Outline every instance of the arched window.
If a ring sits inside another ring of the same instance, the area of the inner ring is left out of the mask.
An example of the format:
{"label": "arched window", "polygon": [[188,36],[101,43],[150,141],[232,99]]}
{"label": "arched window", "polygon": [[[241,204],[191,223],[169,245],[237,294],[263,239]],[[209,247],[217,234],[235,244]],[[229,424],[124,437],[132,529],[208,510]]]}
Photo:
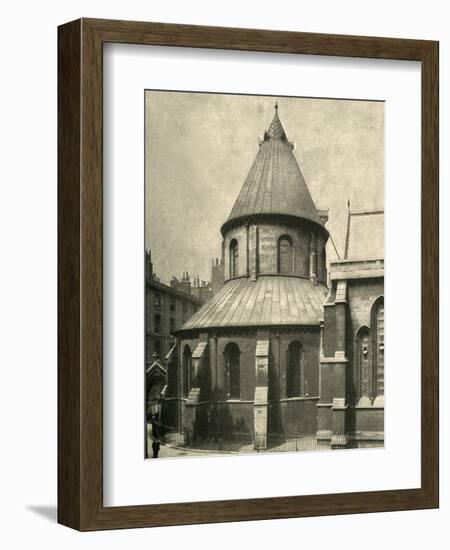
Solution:
{"label": "arched window", "polygon": [[182,364],[183,368],[183,375],[182,373],[183,381],[183,396],[186,397],[188,396],[190,390],[191,376],[191,372],[192,356],[191,351],[189,345],[185,345],[183,353],[183,360]]}
{"label": "arched window", "polygon": [[234,277],[238,276],[239,272],[239,250],[238,243],[236,239],[233,239],[230,243],[230,277]]}
{"label": "arched window", "polygon": [[227,392],[227,397],[230,399],[240,399],[240,350],[236,343],[230,343],[226,345],[224,352],[225,368],[225,385]]}
{"label": "arched window", "polygon": [[296,397],[304,395],[304,351],[300,342],[294,341],[289,344],[287,354],[286,390],[287,397]]}
{"label": "arched window", "polygon": [[374,351],[373,356],[373,386],[374,390],[373,397],[376,397],[384,395],[384,298],[382,297],[377,299],[372,308],[372,327],[373,347]]}
{"label": "arched window", "polygon": [[358,393],[359,398],[366,397],[368,400],[371,396],[372,391],[371,388],[371,378],[372,376],[371,369],[370,331],[368,327],[361,327],[358,332],[356,338],[356,356],[358,372]]}
{"label": "arched window", "polygon": [[278,273],[283,274],[293,274],[293,245],[291,237],[284,235],[279,238],[278,243]]}

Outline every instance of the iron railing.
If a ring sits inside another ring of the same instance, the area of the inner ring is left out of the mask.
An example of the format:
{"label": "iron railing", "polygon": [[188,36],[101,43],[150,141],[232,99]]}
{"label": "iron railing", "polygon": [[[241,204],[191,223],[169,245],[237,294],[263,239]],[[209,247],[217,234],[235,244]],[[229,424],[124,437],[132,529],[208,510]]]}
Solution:
{"label": "iron railing", "polygon": [[[232,452],[245,454],[247,453],[294,452],[332,450],[331,439],[317,439],[315,435],[283,434],[253,434],[241,432],[234,432],[225,435],[221,433],[213,433],[205,437],[194,437],[185,432],[181,433],[166,427],[160,437],[164,443],[177,447],[199,451],[203,450],[209,452]],[[375,437],[369,434],[359,434],[355,436],[349,435],[347,448],[369,448],[384,447],[383,437],[379,435]]]}
{"label": "iron railing", "polygon": [[329,442],[318,441],[314,435],[308,436],[293,436],[278,434],[263,434],[231,433],[225,436],[222,434],[211,434],[206,438],[199,437],[191,439],[188,434],[167,430],[162,437],[163,442],[179,447],[215,452],[257,453],[268,452],[290,452],[307,451],[326,450],[331,448]]}

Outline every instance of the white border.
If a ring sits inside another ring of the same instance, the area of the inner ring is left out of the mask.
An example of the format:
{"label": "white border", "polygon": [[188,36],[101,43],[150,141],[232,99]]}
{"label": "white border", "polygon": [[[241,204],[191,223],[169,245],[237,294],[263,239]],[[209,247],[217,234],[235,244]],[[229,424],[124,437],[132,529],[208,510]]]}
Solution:
{"label": "white border", "polygon": [[[104,50],[104,506],[129,505],[407,488],[420,487],[420,174],[421,170],[420,63],[410,62],[365,60],[323,57],[107,44]],[[144,356],[144,206],[144,93],[145,88],[322,97],[332,97],[386,100],[386,246],[385,250],[386,268],[385,293],[388,313],[386,317],[386,448],[349,451],[161,460],[144,460],[143,374]]]}

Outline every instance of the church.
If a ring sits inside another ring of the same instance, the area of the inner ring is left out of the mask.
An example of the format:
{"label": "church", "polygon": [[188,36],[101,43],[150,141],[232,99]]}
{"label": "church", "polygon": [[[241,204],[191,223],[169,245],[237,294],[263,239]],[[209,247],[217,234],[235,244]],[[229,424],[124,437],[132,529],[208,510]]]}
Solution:
{"label": "church", "polygon": [[[332,448],[384,445],[384,281],[383,212],[352,212],[349,206],[345,257],[330,264],[328,274],[326,256],[328,210],[317,209],[293,152],[294,147],[286,135],[275,104],[275,114],[259,145],[259,150],[228,217],[221,227],[224,283],[211,299],[175,332],[176,344],[167,362],[167,384],[161,400],[161,423],[185,445],[195,447],[199,442],[218,437],[231,442],[251,440],[255,448],[267,449],[274,440],[310,437]],[[367,238],[375,224],[381,229],[381,240]]]}

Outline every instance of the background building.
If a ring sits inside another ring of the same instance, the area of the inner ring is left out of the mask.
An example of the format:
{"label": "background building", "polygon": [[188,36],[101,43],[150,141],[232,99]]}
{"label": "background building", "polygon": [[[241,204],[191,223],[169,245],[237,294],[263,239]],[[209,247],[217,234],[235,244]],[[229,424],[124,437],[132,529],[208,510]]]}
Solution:
{"label": "background building", "polygon": [[216,292],[223,284],[223,271],[218,260],[212,260],[212,282],[201,281],[197,276],[192,283],[188,272],[183,273],[181,279],[173,277],[169,285],[162,283],[154,273],[151,257],[151,251],[146,251],[146,293],[145,300],[146,322],[146,404],[148,417],[153,414],[160,413],[160,398],[164,393],[167,380],[166,364],[173,352],[175,341],[174,332],[178,329],[192,317],[202,305],[211,299],[213,295],[213,287]]}
{"label": "background building", "polygon": [[146,364],[157,358],[164,365],[166,356],[175,343],[174,331],[178,329],[203,305],[204,301],[191,293],[191,285],[189,276],[186,272],[179,284],[166,285],[157,278],[153,270],[150,250],[146,254],[146,294],[145,298],[146,310]]}

